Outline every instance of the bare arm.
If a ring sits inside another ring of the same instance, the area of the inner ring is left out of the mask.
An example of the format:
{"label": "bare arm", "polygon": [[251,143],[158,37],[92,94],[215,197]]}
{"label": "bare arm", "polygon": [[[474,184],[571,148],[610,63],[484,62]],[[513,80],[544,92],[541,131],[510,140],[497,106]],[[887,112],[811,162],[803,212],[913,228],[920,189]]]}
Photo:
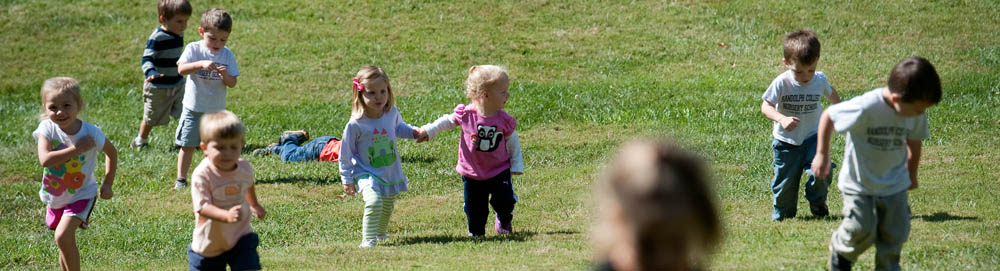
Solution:
{"label": "bare arm", "polygon": [[233,76],[228,74],[226,66],[216,66],[215,68],[222,78],[222,80],[223,84],[227,86],[229,88],[233,88],[236,86],[237,82],[237,76]]}
{"label": "bare arm", "polygon": [[104,199],[110,199],[113,195],[112,188],[117,169],[117,164],[118,157],[116,149],[110,140],[106,139],[102,149],[105,154],[106,158],[105,162],[106,166],[104,181],[101,188],[101,197]]}
{"label": "bare arm", "polygon": [[922,150],[922,141],[918,140],[907,140],[908,159],[907,160],[907,169],[909,172],[911,184],[908,190],[912,190],[918,188],[918,168]]}
{"label": "bare arm", "polygon": [[87,151],[96,146],[92,138],[88,136],[84,137],[75,144],[64,149],[56,151],[52,151],[51,141],[47,138],[39,135],[37,148],[39,161],[43,167],[56,167]]}
{"label": "bare arm", "polygon": [[817,135],[817,139],[816,154],[812,161],[811,169],[816,176],[828,176],[831,167],[830,158],[830,144],[834,127],[828,112],[824,111],[820,118]]}
{"label": "bare arm", "polygon": [[204,60],[200,61],[186,63],[178,63],[178,75],[185,76],[200,70],[206,70],[211,68],[215,64],[210,60]]}
{"label": "bare arm", "polygon": [[786,116],[778,112],[774,104],[769,102],[770,101],[763,100],[761,106],[761,112],[767,117],[771,120],[780,123],[783,129],[790,131],[795,129],[799,121],[797,117]]}
{"label": "bare arm", "polygon": [[831,87],[832,91],[830,95],[826,97],[832,104],[836,104],[842,101],[837,91]]}
{"label": "bare arm", "polygon": [[255,191],[255,186],[251,186],[248,190],[246,195],[246,199],[249,204],[251,208],[257,216],[258,219],[264,219],[266,216],[266,212],[263,206],[259,204]]}

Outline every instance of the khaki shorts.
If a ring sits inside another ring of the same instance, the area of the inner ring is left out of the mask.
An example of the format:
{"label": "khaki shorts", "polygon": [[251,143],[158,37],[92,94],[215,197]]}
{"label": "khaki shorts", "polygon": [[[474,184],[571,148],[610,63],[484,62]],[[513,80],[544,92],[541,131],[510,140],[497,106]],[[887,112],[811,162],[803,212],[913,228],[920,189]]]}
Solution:
{"label": "khaki shorts", "polygon": [[179,119],[182,109],[182,104],[184,93],[185,84],[182,83],[177,86],[168,88],[158,88],[152,87],[146,83],[143,88],[143,101],[144,105],[143,120],[148,126],[157,126],[169,124],[169,118]]}

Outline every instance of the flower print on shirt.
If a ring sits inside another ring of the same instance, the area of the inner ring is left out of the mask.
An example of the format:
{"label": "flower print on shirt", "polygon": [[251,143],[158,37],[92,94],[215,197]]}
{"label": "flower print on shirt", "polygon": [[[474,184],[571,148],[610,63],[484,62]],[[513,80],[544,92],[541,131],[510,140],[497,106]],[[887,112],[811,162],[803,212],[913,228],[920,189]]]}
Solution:
{"label": "flower print on shirt", "polygon": [[[65,163],[52,167],[46,167],[44,171],[43,178],[44,191],[54,196],[58,196],[62,195],[64,191],[74,195],[86,180],[86,175],[81,170],[85,162],[85,156],[81,155],[71,159]],[[53,151],[64,149],[67,146],[56,140],[52,140]]]}

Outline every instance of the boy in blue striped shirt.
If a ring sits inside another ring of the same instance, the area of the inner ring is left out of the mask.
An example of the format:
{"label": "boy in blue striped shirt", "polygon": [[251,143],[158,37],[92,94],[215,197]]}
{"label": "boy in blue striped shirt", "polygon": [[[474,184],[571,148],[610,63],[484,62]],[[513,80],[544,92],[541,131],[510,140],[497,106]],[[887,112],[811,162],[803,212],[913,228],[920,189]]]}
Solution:
{"label": "boy in blue striped shirt", "polygon": [[147,140],[152,127],[168,124],[171,116],[175,119],[179,119],[182,108],[182,102],[184,95],[184,77],[180,76],[177,69],[177,61],[184,49],[183,33],[186,29],[188,20],[192,12],[191,4],[186,0],[158,0],[158,17],[161,25],[155,29],[147,40],[141,61],[145,79],[143,90],[143,117],[140,127],[139,134],[129,145],[133,148],[142,148],[148,145]]}

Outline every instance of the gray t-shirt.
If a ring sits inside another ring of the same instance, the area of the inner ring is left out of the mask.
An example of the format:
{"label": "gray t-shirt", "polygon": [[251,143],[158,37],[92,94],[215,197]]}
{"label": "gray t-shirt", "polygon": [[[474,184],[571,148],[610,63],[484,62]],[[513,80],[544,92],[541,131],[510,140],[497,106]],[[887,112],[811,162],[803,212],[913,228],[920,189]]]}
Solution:
{"label": "gray t-shirt", "polygon": [[928,124],[926,114],[913,117],[901,117],[882,97],[883,89],[879,88],[865,93],[848,101],[831,106],[828,111],[835,129],[839,133],[846,133],[845,154],[842,163],[844,168],[840,171],[838,188],[844,193],[866,195],[883,196],[905,191],[911,183],[906,165],[907,159],[907,140],[922,140],[929,137]]}
{"label": "gray t-shirt", "polygon": [[822,97],[831,95],[833,90],[823,72],[817,71],[812,80],[803,85],[794,79],[794,74],[790,69],[774,79],[761,98],[775,105],[777,111],[786,116],[799,117],[799,124],[790,131],[784,130],[779,122],[773,122],[772,136],[783,142],[795,145],[801,145],[804,140],[817,133],[819,118],[823,108],[821,104]]}
{"label": "gray t-shirt", "polygon": [[[199,70],[188,75],[188,79],[185,86],[185,92],[183,100],[183,106],[192,111],[206,113],[214,113],[225,109],[227,89],[223,83],[221,75],[216,70]],[[204,40],[200,41],[189,43],[178,60],[178,66],[182,63],[190,63],[205,60],[210,60],[219,66],[226,66],[228,75],[235,76],[239,76],[240,74],[235,57],[227,46],[214,53],[204,45]]]}

